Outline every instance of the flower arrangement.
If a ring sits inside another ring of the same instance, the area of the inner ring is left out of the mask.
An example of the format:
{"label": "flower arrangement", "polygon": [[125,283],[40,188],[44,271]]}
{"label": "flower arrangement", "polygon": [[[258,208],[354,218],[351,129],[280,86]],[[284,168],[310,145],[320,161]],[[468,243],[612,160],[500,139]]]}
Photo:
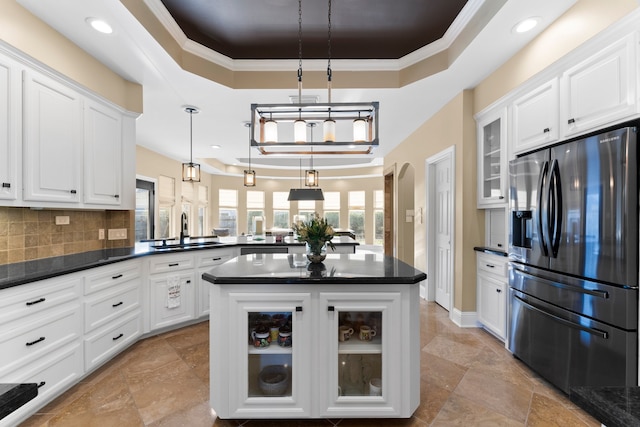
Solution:
{"label": "flower arrangement", "polygon": [[326,219],[322,218],[315,212],[308,221],[300,221],[292,225],[294,232],[298,235],[297,240],[306,243],[309,247],[311,253],[320,255],[322,248],[325,244],[334,250],[335,246],[331,241],[334,237],[335,233],[331,225],[329,225]]}

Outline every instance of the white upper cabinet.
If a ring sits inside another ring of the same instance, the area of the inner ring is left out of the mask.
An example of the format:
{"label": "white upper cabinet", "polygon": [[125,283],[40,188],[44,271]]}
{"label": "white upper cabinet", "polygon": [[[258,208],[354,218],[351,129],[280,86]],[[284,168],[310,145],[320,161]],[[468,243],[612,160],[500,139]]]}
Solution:
{"label": "white upper cabinet", "polygon": [[579,134],[633,115],[636,111],[636,62],[635,58],[636,40],[636,33],[632,33],[607,47],[589,58],[568,69],[562,76],[562,101],[563,134],[567,136]]}
{"label": "white upper cabinet", "polygon": [[112,209],[135,209],[135,120],[137,116],[88,91],[62,76],[57,75],[23,56],[18,52],[0,45],[0,206],[13,206],[59,208]]}
{"label": "white upper cabinet", "polygon": [[7,58],[0,57],[0,199],[7,200],[16,200],[19,186],[18,166],[20,145],[20,124],[19,119],[20,105],[20,71],[16,63]]}
{"label": "white upper cabinet", "polygon": [[559,137],[559,98],[558,79],[554,78],[515,100],[512,106],[513,134],[512,145],[514,155],[523,152],[557,141]]}
{"label": "white upper cabinet", "polygon": [[122,117],[120,113],[103,105],[87,100],[84,107],[84,202],[92,204],[113,205],[120,205],[122,189]]}
{"label": "white upper cabinet", "polygon": [[80,95],[57,81],[27,69],[24,73],[24,115],[23,119],[24,145],[24,188],[23,199],[29,201],[43,201],[67,203],[78,203],[81,191],[82,151],[82,105]]}
{"label": "white upper cabinet", "polygon": [[502,108],[477,117],[477,130],[478,146],[477,150],[478,164],[478,187],[477,202],[478,208],[485,208],[505,205],[506,201],[507,187],[506,130],[507,129],[506,108]]}

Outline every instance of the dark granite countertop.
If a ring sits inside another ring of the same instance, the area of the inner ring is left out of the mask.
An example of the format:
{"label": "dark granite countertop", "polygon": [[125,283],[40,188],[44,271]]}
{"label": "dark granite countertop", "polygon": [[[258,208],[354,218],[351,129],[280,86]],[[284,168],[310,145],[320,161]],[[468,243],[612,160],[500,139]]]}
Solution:
{"label": "dark granite countertop", "polygon": [[508,256],[507,252],[502,251],[494,248],[488,247],[478,247],[474,247],[475,252],[476,251],[499,256],[504,256],[504,257]]}
{"label": "dark granite countertop", "polygon": [[38,388],[36,383],[27,383],[23,384],[0,384],[0,420],[4,418],[37,396],[38,392]]}
{"label": "dark granite countertop", "polygon": [[[278,243],[261,240],[249,240],[245,242],[238,243],[235,238],[224,238],[220,242],[200,246],[196,245],[184,247],[168,247],[162,250],[153,246],[160,246],[162,242],[154,242],[136,243],[135,247],[98,250],[76,254],[41,259],[9,264],[0,265],[0,289],[7,288],[71,273],[127,260],[142,256],[195,251],[227,247],[258,246],[296,246],[305,244],[296,241],[291,238],[285,238],[283,242]],[[356,241],[346,237],[340,237],[334,242],[338,246],[350,246],[359,245]],[[190,240],[191,243],[197,243],[197,240]]]}
{"label": "dark granite countertop", "polygon": [[309,264],[304,254],[257,254],[240,256],[221,265],[209,272],[203,274],[204,279],[215,284],[326,284],[330,283],[343,284],[414,284],[426,279],[426,274],[397,259],[380,254],[363,253],[353,254],[329,254],[322,264]]}
{"label": "dark granite countertop", "polygon": [[640,426],[640,387],[612,387],[572,387],[570,391],[570,397],[571,401],[587,412],[607,427],[621,427]]}

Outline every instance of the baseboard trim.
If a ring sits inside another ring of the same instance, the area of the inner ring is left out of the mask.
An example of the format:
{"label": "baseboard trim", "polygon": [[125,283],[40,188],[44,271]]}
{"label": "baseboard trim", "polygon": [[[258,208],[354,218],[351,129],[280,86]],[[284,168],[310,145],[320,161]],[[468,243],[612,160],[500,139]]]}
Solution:
{"label": "baseboard trim", "polygon": [[462,312],[458,309],[454,308],[450,313],[450,320],[458,326],[462,328],[475,328],[480,326],[477,319],[477,312]]}

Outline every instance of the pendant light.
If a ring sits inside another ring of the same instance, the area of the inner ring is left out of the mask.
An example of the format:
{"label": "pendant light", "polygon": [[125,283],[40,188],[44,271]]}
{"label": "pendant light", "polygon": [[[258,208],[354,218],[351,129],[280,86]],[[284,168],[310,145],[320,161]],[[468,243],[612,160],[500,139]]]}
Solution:
{"label": "pendant light", "polygon": [[[244,186],[247,187],[253,187],[257,184],[256,183],[255,171],[251,169],[251,145],[250,141],[251,137],[249,139],[249,168],[248,170],[244,170]],[[244,126],[250,129],[251,125],[252,124],[248,122],[244,124]]]}
{"label": "pendant light", "polygon": [[187,106],[184,110],[189,114],[190,120],[190,162],[182,164],[182,182],[200,182],[201,178],[200,169],[200,164],[193,163],[192,145],[193,137],[193,129],[192,122],[193,114],[197,114],[199,112],[197,108],[192,106]]}
{"label": "pendant light", "polygon": [[288,197],[288,201],[313,200],[324,200],[324,196],[322,190],[319,188],[302,188],[302,160],[300,157],[300,188],[291,188]]}
{"label": "pendant light", "polygon": [[[315,187],[319,186],[319,172],[313,168],[313,146],[311,146],[310,169],[305,171],[305,186],[310,187]],[[313,142],[313,129],[316,125],[316,123],[312,122],[306,126],[310,127],[311,135],[310,141]]]}
{"label": "pendant light", "polygon": [[[327,77],[328,100],[328,104],[332,103],[331,96],[332,73],[331,66],[331,0],[328,0],[328,54]],[[326,142],[334,142],[336,139],[336,122],[331,117],[331,108],[328,109],[328,118],[323,123],[323,140]]]}

